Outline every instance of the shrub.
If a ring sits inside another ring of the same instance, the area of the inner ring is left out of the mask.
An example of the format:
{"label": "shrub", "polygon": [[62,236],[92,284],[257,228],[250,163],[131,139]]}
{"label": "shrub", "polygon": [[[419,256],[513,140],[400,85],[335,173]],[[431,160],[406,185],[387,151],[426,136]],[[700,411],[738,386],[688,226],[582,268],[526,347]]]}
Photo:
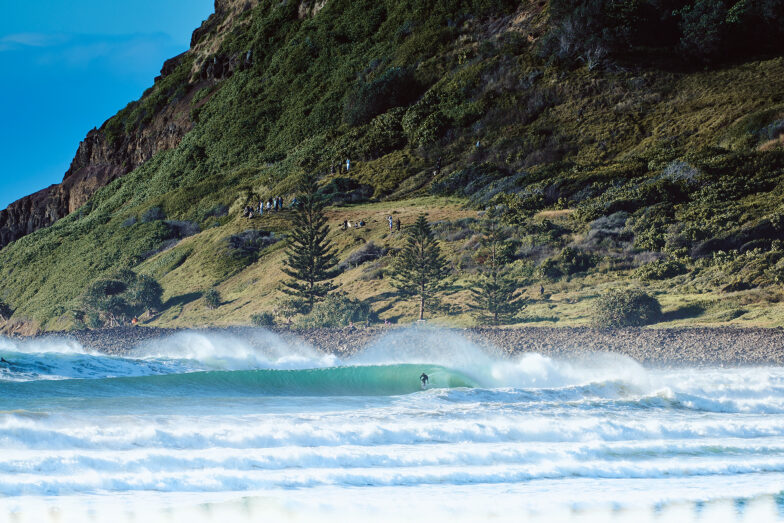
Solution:
{"label": "shrub", "polygon": [[327,296],[323,301],[315,304],[311,312],[305,316],[301,317],[298,326],[306,328],[333,327],[342,327],[347,326],[351,323],[363,323],[377,321],[377,317],[368,302],[350,298],[346,294],[336,293]]}
{"label": "shrub", "polygon": [[94,312],[88,312],[86,315],[86,320],[85,322],[88,328],[93,329],[102,328],[103,324],[98,313]]}
{"label": "shrub", "polygon": [[94,314],[98,317],[97,322],[103,324],[104,320],[111,325],[118,324],[130,318],[151,310],[159,310],[162,306],[161,298],[163,291],[161,286],[154,278],[144,275],[138,275],[129,270],[121,270],[109,277],[97,280],[88,287],[82,298],[82,303],[87,311]]}
{"label": "shrub", "polygon": [[304,313],[307,307],[303,301],[297,298],[291,297],[277,301],[274,311],[275,315],[282,317],[287,323],[291,323],[292,318],[299,314]]}
{"label": "shrub", "polygon": [[344,121],[352,126],[365,124],[378,115],[393,107],[404,106],[415,100],[419,93],[419,88],[412,71],[407,68],[393,67],[386,71],[377,79],[369,82],[361,80],[357,83],[353,90],[348,93],[345,99],[343,113]]}
{"label": "shrub", "polygon": [[658,260],[640,267],[635,271],[634,276],[639,279],[644,281],[668,279],[689,272],[683,263],[673,260]]}
{"label": "shrub", "polygon": [[699,60],[707,62],[711,61],[718,57],[724,46],[726,27],[727,10],[723,2],[712,0],[697,0],[694,5],[685,7],[678,12],[681,18],[681,48],[689,55]]}
{"label": "shrub", "polygon": [[206,304],[209,309],[215,309],[219,307],[222,303],[222,299],[219,292],[214,288],[205,291],[204,298]]}
{"label": "shrub", "polygon": [[247,258],[256,259],[261,250],[279,241],[271,232],[261,230],[251,229],[228,237],[227,241],[229,253],[233,258]]}
{"label": "shrub", "polygon": [[610,290],[597,299],[594,314],[594,324],[601,328],[610,328],[629,327],[649,325],[660,321],[662,313],[660,304],[657,299],[639,290]]}
{"label": "shrub", "polygon": [[164,222],[171,232],[173,236],[179,239],[186,238],[197,234],[202,231],[197,223],[189,221],[168,220]]}
{"label": "shrub", "polygon": [[387,254],[388,250],[386,247],[377,246],[373,241],[367,243],[352,253],[342,262],[337,266],[340,270],[344,271],[348,269],[357,267],[367,262],[375,260],[380,258]]}
{"label": "shrub", "polygon": [[148,209],[142,214],[141,219],[142,223],[147,223],[160,220],[165,220],[166,216],[162,209],[157,206],[153,206]]}
{"label": "shrub", "polygon": [[552,280],[558,279],[562,276],[574,274],[587,271],[595,265],[595,257],[581,250],[570,247],[565,247],[557,257],[546,259],[539,268],[539,272],[542,277]]}
{"label": "shrub", "polygon": [[5,303],[1,301],[0,302],[0,321],[8,321],[13,313],[12,309]]}
{"label": "shrub", "polygon": [[269,312],[262,312],[262,313],[251,315],[251,322],[254,326],[261,327],[271,327],[275,325],[275,320],[273,314]]}

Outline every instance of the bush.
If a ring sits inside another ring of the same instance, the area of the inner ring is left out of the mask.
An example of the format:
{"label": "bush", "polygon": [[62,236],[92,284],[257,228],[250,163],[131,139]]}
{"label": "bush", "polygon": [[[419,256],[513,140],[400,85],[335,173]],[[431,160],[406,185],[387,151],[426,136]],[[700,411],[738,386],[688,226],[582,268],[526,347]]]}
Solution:
{"label": "bush", "polygon": [[222,299],[219,293],[216,289],[212,288],[205,292],[204,297],[205,303],[209,309],[215,309],[219,307],[222,303]]}
{"label": "bush", "polygon": [[362,80],[346,95],[343,114],[345,122],[352,126],[362,125],[370,121],[377,115],[383,113],[390,108],[407,105],[417,98],[420,90],[411,70],[399,67],[393,67],[384,72],[378,79],[369,82]]}
{"label": "bush", "polygon": [[377,321],[377,316],[373,311],[369,303],[357,299],[349,298],[346,294],[336,293],[327,296],[324,301],[315,304],[311,312],[299,319],[298,326],[306,328],[333,327],[342,327],[347,326],[351,323],[364,323]]}
{"label": "bush", "polygon": [[121,270],[107,278],[97,280],[88,287],[82,298],[82,303],[87,311],[96,315],[98,319],[94,323],[102,324],[106,322],[113,326],[150,310],[159,310],[162,306],[161,299],[163,291],[161,286],[154,278],[144,275],[138,275],[131,270]]}
{"label": "bush", "polygon": [[12,309],[5,303],[1,301],[0,302],[0,321],[8,321],[13,313]]}
{"label": "bush", "polygon": [[90,312],[86,314],[86,320],[85,322],[88,328],[93,329],[102,328],[103,324],[98,313],[94,312]]}
{"label": "bush", "polygon": [[724,45],[726,26],[727,10],[723,2],[712,0],[697,0],[694,5],[685,7],[677,13],[681,16],[681,47],[686,54],[702,61],[709,62],[719,57]]}
{"label": "bush", "polygon": [[610,290],[597,299],[594,314],[594,325],[601,328],[610,328],[631,327],[649,325],[660,321],[662,314],[660,305],[657,299],[639,290]]}
{"label": "bush", "polygon": [[197,234],[202,231],[197,223],[189,221],[168,220],[164,222],[171,232],[172,236],[179,239],[186,238]]}
{"label": "bush", "polygon": [[658,260],[640,267],[635,271],[634,276],[639,279],[644,281],[668,279],[689,272],[684,264],[674,260]]}
{"label": "bush", "polygon": [[306,305],[301,299],[290,297],[278,301],[275,307],[275,315],[282,317],[287,323],[291,323],[292,318],[306,311]]}
{"label": "bush", "polygon": [[583,251],[570,247],[565,247],[557,257],[546,259],[539,268],[539,272],[542,277],[552,280],[556,280],[562,276],[575,274],[587,271],[595,265],[595,257]]}
{"label": "bush", "polygon": [[249,258],[253,260],[257,258],[260,251],[278,241],[274,234],[268,231],[251,229],[228,237],[227,241],[229,253],[233,258]]}
{"label": "bush", "polygon": [[255,314],[251,316],[251,322],[254,326],[261,327],[271,327],[275,325],[275,319],[273,314],[269,312],[263,312],[259,314]]}
{"label": "bush", "polygon": [[162,209],[157,206],[153,206],[148,209],[142,214],[141,219],[141,223],[147,223],[160,220],[165,220],[166,216]]}
{"label": "bush", "polygon": [[343,271],[357,267],[367,262],[375,260],[380,258],[387,254],[388,250],[386,247],[377,246],[374,242],[370,241],[352,253],[342,262],[338,266],[339,269]]}

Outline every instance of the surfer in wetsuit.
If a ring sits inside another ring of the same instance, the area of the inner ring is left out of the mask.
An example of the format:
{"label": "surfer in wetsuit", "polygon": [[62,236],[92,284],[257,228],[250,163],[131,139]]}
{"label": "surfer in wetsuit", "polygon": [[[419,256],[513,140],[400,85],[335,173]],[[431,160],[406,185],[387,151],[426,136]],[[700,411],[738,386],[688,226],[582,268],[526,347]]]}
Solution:
{"label": "surfer in wetsuit", "polygon": [[0,363],[2,363],[9,364],[10,366],[10,362],[6,360],[4,359],[6,358],[0,357]]}
{"label": "surfer in wetsuit", "polygon": [[423,390],[427,385],[429,381],[429,377],[423,372],[420,377],[420,379],[422,386]]}

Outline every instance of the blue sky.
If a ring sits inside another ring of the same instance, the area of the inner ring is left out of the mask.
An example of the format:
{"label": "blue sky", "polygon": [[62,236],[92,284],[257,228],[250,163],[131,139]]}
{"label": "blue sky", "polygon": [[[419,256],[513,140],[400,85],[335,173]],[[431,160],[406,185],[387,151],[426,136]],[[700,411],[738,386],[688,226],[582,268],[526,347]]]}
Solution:
{"label": "blue sky", "polygon": [[0,210],[20,197],[61,181],[80,142],[89,130],[100,125],[129,102],[139,98],[144,90],[152,84],[165,60],[186,50],[193,30],[213,12],[214,0],[35,0],[3,2],[0,12]]}

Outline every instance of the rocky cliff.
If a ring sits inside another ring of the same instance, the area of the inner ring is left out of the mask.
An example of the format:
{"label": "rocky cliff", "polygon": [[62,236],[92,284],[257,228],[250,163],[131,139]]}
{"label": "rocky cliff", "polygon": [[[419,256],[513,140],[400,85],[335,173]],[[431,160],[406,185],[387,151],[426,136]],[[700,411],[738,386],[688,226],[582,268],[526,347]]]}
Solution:
{"label": "rocky cliff", "polygon": [[61,183],[56,184],[14,202],[0,212],[0,249],[12,242],[43,227],[47,227],[85,204],[94,193],[118,177],[125,175],[148,160],[158,152],[176,147],[193,125],[190,115],[191,103],[194,94],[203,87],[229,77],[235,69],[251,62],[250,53],[242,56],[223,56],[215,53],[225,35],[234,26],[237,17],[254,7],[259,0],[215,0],[215,12],[192,35],[191,48],[185,53],[166,61],[156,82],[134,106],[139,106],[156,93],[156,86],[186,62],[193,63],[186,85],[177,86],[180,91],[139,125],[124,126],[123,132],[113,135],[110,128],[119,115],[107,121],[99,128],[93,128],[79,145],[74,158]]}

